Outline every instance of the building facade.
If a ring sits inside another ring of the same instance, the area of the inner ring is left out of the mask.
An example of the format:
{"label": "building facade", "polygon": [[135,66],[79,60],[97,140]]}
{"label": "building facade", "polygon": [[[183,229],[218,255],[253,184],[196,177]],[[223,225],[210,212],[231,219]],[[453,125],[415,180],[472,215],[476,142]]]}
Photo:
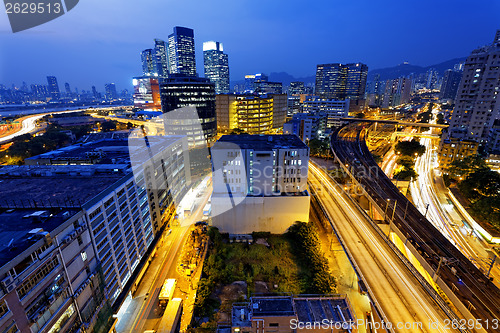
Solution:
{"label": "building facade", "polygon": [[196,76],[195,46],[194,43],[194,29],[176,26],[172,34],[168,36],[168,56],[169,72],[172,74],[180,74],[184,76]]}
{"label": "building facade", "polygon": [[399,77],[401,78],[391,80],[387,80],[381,106],[384,108],[394,107],[403,104],[407,103],[410,101],[412,86],[412,80],[404,77]]}
{"label": "building facade", "polygon": [[309,194],[307,190],[307,183],[309,152],[308,148],[296,135],[223,135],[212,148],[213,187],[212,202],[212,223],[222,231],[232,234],[246,234],[256,231],[267,231],[273,233],[283,233],[296,221],[309,221]]}
{"label": "building facade", "polygon": [[491,149],[488,143],[495,120],[500,118],[500,99],[498,95],[500,91],[500,29],[496,34],[494,41],[491,45],[474,50],[465,62],[463,75],[460,83],[455,101],[455,105],[450,123],[450,135],[455,138],[475,141],[484,146]]}
{"label": "building facade", "polygon": [[283,94],[277,95],[271,94],[258,96],[250,95],[220,95],[216,96],[217,129],[221,133],[229,133],[233,130],[238,129],[250,134],[268,134],[274,129],[278,129],[282,127],[285,121],[287,109],[287,96]]}
{"label": "building facade", "polygon": [[[154,76],[157,76],[161,78],[166,78],[169,73],[168,57],[167,50],[167,45],[164,40],[156,39],[154,41],[155,45],[154,50],[154,59],[155,71]],[[143,67],[144,69],[144,62]]]}
{"label": "building facade", "polygon": [[155,54],[152,49],[146,49],[141,52],[141,59],[143,76],[157,76],[158,74],[156,70],[155,61]]}
{"label": "building facade", "polygon": [[[198,119],[177,119],[175,127],[173,123],[165,123],[165,133],[168,135],[185,135],[189,132],[188,139],[190,147],[201,146],[205,145],[216,137],[217,129],[215,99],[215,85],[206,78],[200,78],[193,76],[188,77],[184,76],[170,75],[160,86],[160,94],[161,98],[162,112],[166,113],[186,107],[192,107],[196,108]],[[169,119],[173,121],[176,119]]]}
{"label": "building facade", "polygon": [[205,77],[215,84],[215,94],[228,94],[230,91],[228,58],[227,54],[223,53],[223,44],[219,42],[211,41],[203,43],[204,67]]}
{"label": "building facade", "polygon": [[439,99],[443,101],[447,101],[449,100],[454,101],[457,94],[458,89],[462,76],[462,72],[449,69],[450,70],[446,70],[443,78],[443,82],[440,90]]}
{"label": "building facade", "polygon": [[133,80],[134,92],[133,97],[134,103],[134,107],[138,108],[144,111],[161,111],[161,102],[160,93],[159,78],[155,77],[147,76],[141,77],[134,77]]}
{"label": "building facade", "polygon": [[298,136],[303,142],[307,142],[313,139],[318,139],[322,138],[325,134],[327,122],[327,114],[319,112],[319,113],[310,114],[308,113],[300,113],[294,114],[292,120],[284,124],[283,129],[283,134],[293,134]]}
{"label": "building facade", "polygon": [[95,310],[103,305],[105,297],[103,291],[103,282],[99,275],[99,265],[94,248],[91,244],[87,221],[82,211],[71,207],[24,207],[4,204],[0,209],[1,237],[10,239],[9,243],[3,244],[0,250],[1,263],[0,272],[1,283],[0,298],[0,331],[5,332],[72,332],[81,327],[89,329],[95,324]]}
{"label": "building facade", "polygon": [[473,156],[477,156],[478,147],[478,143],[474,141],[468,140],[463,140],[451,137],[447,139],[443,138],[440,142],[438,150],[438,156],[440,168],[443,170],[447,170],[453,161],[457,160],[461,160],[466,157]]}
{"label": "building facade", "polygon": [[328,128],[341,126],[344,122],[337,118],[348,117],[349,110],[350,100],[336,100],[321,98],[315,97],[317,96],[307,97],[303,104],[303,112],[305,113],[314,114],[323,113],[327,115],[327,126]]}
{"label": "building facade", "polygon": [[266,332],[294,333],[301,332],[324,332],[334,333],[349,332],[354,333],[358,332],[355,314],[346,295],[330,296],[298,296],[252,296],[249,303],[235,303],[232,308],[231,323],[231,333],[246,332],[256,333],[265,331]]}
{"label": "building facade", "polygon": [[353,63],[347,64],[333,63],[331,64],[323,64],[317,65],[316,77],[315,94],[322,98],[331,99],[343,100],[347,98],[353,100],[357,100],[364,99],[368,69],[367,65],[360,63]]}
{"label": "building facade", "polygon": [[55,76],[47,76],[48,88],[48,92],[51,99],[51,100],[56,101],[57,101],[61,98],[60,91],[58,84],[57,79]]}

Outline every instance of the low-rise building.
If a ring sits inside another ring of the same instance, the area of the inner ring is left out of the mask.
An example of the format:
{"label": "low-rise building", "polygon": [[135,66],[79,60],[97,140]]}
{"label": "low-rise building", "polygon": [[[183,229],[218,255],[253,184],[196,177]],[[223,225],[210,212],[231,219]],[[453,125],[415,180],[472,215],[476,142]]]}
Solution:
{"label": "low-rise building", "polygon": [[[0,169],[0,180],[3,189],[0,195],[0,235],[2,239],[5,261],[0,269],[0,279],[5,279],[5,291],[0,300],[0,304],[6,304],[6,312],[12,311],[12,316],[0,318],[0,329],[15,326],[23,332],[53,332],[92,327],[99,311],[105,304],[112,305],[126,293],[131,278],[147,260],[147,254],[175,215],[175,204],[186,191],[190,181],[187,154],[187,142],[184,137],[148,137],[147,142],[141,137],[135,139],[105,140],[67,147],[30,160],[30,165],[4,167]],[[23,285],[32,275],[34,283]],[[0,247],[0,265],[3,251]],[[25,262],[20,267],[17,262]]]}
{"label": "low-rise building", "polygon": [[451,163],[456,160],[461,160],[466,157],[473,156],[477,156],[478,147],[478,143],[474,141],[457,139],[458,138],[449,137],[451,138],[443,139],[441,141],[438,150],[438,156],[440,168],[443,170],[447,170]]}
{"label": "low-rise building", "polygon": [[246,234],[255,231],[266,231],[274,233],[283,233],[296,221],[309,221],[309,194],[307,188],[307,183],[309,152],[308,148],[296,135],[244,135],[226,135],[221,137],[212,148],[213,180],[212,209],[212,223],[222,231],[234,234]]}
{"label": "low-rise building", "polygon": [[293,116],[292,120],[284,124],[283,129],[283,134],[293,134],[298,136],[303,142],[307,142],[313,139],[318,139],[325,135],[327,119],[327,114],[319,112],[315,114],[298,113]]}
{"label": "low-rise building", "polygon": [[347,117],[349,112],[350,99],[342,100],[338,100],[321,98],[313,96],[309,96],[303,103],[303,112],[312,114],[321,113],[327,113],[327,126],[328,128],[341,126],[344,123],[338,118]]}
{"label": "low-rise building", "polygon": [[264,296],[252,297],[248,303],[235,303],[232,308],[231,325],[231,333],[246,332],[250,332],[254,333],[261,332],[328,332],[332,333],[343,332],[358,332],[356,319],[350,304],[346,296],[341,295],[335,296],[310,296],[306,297],[298,295],[299,296]]}

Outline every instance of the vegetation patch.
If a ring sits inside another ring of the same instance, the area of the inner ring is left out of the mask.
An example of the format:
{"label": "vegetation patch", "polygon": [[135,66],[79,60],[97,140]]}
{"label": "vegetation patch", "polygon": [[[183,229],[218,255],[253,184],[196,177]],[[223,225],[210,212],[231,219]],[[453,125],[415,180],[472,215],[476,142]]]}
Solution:
{"label": "vegetation patch", "polygon": [[[320,248],[318,234],[311,223],[296,222],[285,235],[274,235],[267,233],[253,233],[253,243],[231,243],[227,234],[220,234],[217,228],[210,228],[208,232],[210,239],[209,251],[204,263],[202,277],[199,283],[194,312],[196,318],[210,318],[209,323],[205,323],[202,327],[211,327],[218,321],[217,310],[224,311],[229,311],[234,301],[243,301],[256,292],[267,290],[272,293],[290,293],[294,294],[309,293],[319,294],[336,292],[336,282],[329,269],[327,260]],[[230,302],[225,301],[230,297],[224,297],[222,304],[220,295],[229,290],[238,290],[237,299],[233,298]],[[246,294],[242,295],[242,286],[246,286]]]}

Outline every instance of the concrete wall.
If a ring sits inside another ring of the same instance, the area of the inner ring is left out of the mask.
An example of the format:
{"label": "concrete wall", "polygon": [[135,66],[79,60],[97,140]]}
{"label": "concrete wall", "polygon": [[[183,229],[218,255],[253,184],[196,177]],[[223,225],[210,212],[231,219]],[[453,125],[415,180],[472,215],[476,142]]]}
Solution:
{"label": "concrete wall", "polygon": [[217,227],[222,232],[226,232],[232,234],[246,234],[256,231],[264,231],[279,234],[283,233],[296,221],[309,221],[310,195],[288,196],[254,197],[247,197],[239,204],[233,207],[226,196],[218,196],[214,194],[212,197],[212,220],[213,226]]}

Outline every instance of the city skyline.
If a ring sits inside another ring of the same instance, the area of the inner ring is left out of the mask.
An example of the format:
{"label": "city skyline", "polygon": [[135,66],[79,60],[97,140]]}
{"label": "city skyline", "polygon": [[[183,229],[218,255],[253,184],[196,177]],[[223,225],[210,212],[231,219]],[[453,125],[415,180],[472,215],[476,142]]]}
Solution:
{"label": "city skyline", "polygon": [[[47,75],[54,75],[62,82],[71,82],[73,86],[100,85],[110,81],[115,82],[120,90],[131,87],[131,77],[141,74],[140,51],[151,47],[151,42],[155,37],[166,41],[174,26],[185,26],[195,30],[197,73],[202,77],[203,69],[202,43],[206,41],[217,40],[225,44],[225,52],[231,57],[231,81],[242,80],[247,72],[286,72],[296,77],[313,76],[316,64],[335,62],[364,62],[372,69],[388,67],[407,61],[412,64],[427,65],[458,57],[465,57],[469,50],[488,43],[488,34],[495,30],[494,12],[498,12],[500,4],[494,1],[486,1],[468,9],[455,2],[432,3],[433,11],[427,11],[424,4],[415,9],[409,4],[401,4],[389,1],[383,4],[365,3],[361,10],[358,4],[329,4],[321,2],[303,8],[293,1],[284,6],[272,4],[267,13],[261,13],[245,2],[236,4],[223,0],[216,5],[199,3],[194,7],[175,3],[155,4],[155,12],[133,5],[121,7],[114,20],[103,16],[115,10],[116,2],[98,3],[90,1],[81,4],[73,11],[54,21],[22,33],[12,34],[6,20],[1,23],[3,49],[13,49],[17,52],[4,52],[0,57],[0,76],[3,84],[19,84],[23,81],[42,82]],[[432,25],[410,24],[410,13],[423,21],[433,21]],[[375,20],[372,29],[360,29],[359,21]],[[356,12],[358,20],[348,20],[342,17],[341,12]],[[141,20],[147,14],[153,18],[166,12],[161,9],[169,9],[160,23],[153,19]],[[477,17],[474,25],[462,26],[460,20]],[[297,20],[316,24],[289,25]],[[23,63],[24,73],[14,63]],[[91,19],[88,12],[99,9]],[[321,23],[321,19],[329,15],[327,23]],[[133,20],[148,23],[127,24]],[[28,48],[40,49],[34,55]],[[440,15],[445,10],[451,15]],[[215,13],[214,8],[223,9]]]}

